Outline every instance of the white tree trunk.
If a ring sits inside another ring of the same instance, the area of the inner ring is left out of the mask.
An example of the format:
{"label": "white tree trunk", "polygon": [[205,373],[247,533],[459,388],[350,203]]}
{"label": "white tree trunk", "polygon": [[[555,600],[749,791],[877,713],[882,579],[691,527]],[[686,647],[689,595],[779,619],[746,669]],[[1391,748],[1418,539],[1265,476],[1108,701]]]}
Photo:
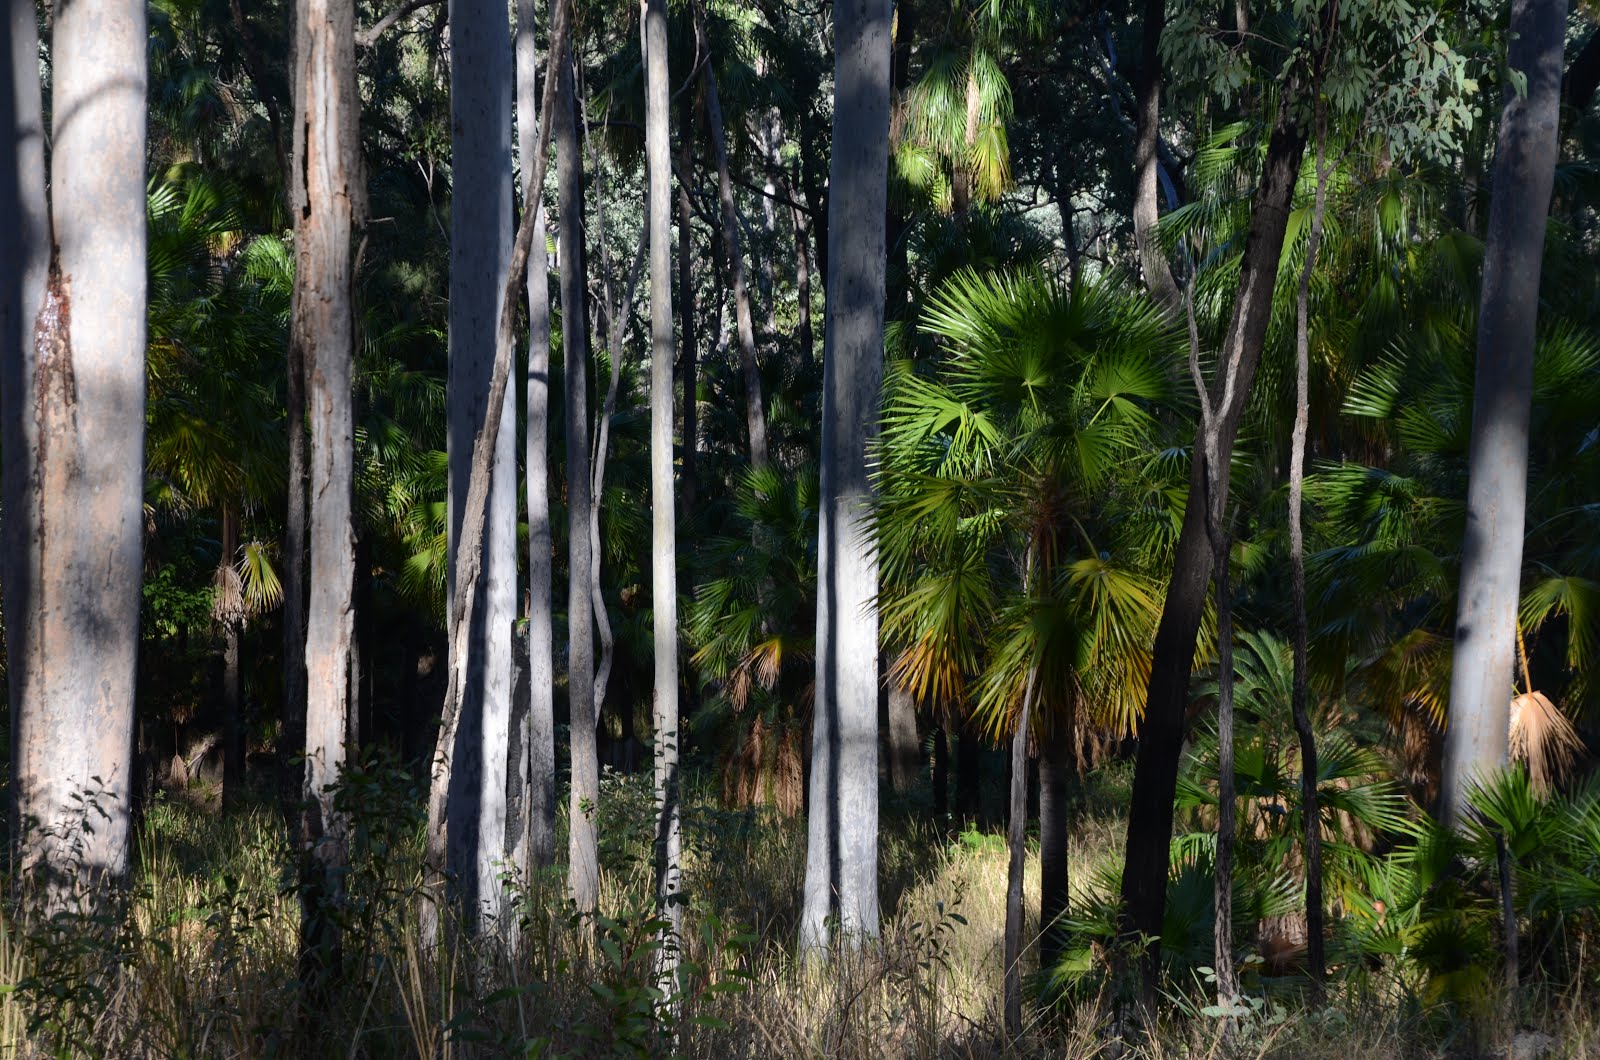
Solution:
{"label": "white tree trunk", "polygon": [[297,112],[295,152],[296,280],[291,330],[305,352],[310,431],[309,591],[306,658],[307,689],[303,844],[321,878],[308,881],[307,916],[321,926],[319,900],[338,889],[338,871],[345,861],[345,824],[335,809],[332,786],[344,761],[351,699],[350,662],[353,638],[354,538],[352,511],[354,444],[352,377],[354,351],[351,234],[364,202],[359,175],[353,0],[303,0],[298,11],[293,80]]}
{"label": "white tree trunk", "polygon": [[671,160],[669,154],[669,82],[665,0],[642,0],[643,42],[646,66],[646,148],[649,184],[649,243],[651,286],[651,438],[652,594],[655,674],[653,731],[656,805],[656,886],[659,911],[670,926],[660,961],[663,984],[670,992],[682,920],[680,864],[681,840],[678,769],[679,691],[677,630],[676,527],[674,501],[674,325],[672,300],[671,193]]}
{"label": "white tree trunk", "polygon": [[58,6],[53,34],[53,175],[47,204],[33,4],[8,4],[5,85],[0,116],[15,147],[0,186],[7,217],[0,290],[5,319],[3,395],[6,539],[4,581],[12,698],[13,796],[23,868],[35,874],[51,902],[65,900],[75,886],[97,891],[123,878],[128,867],[135,683],[141,570],[146,309],[145,127],[146,5],[130,0]]}
{"label": "white tree trunk", "polygon": [[1545,228],[1557,155],[1565,0],[1513,0],[1508,66],[1527,75],[1526,92],[1509,91],[1499,134],[1481,293],[1467,507],[1441,793],[1442,818],[1449,824],[1459,820],[1473,782],[1506,765],[1526,503],[1528,444],[1539,289]]}
{"label": "white tree trunk", "polygon": [[[449,440],[452,571],[451,596],[461,590],[457,549],[479,547],[462,537],[473,443],[491,387],[500,296],[511,255],[512,219],[511,164],[511,40],[507,5],[479,0],[451,0],[452,207],[449,344]],[[511,627],[515,614],[516,558],[515,397],[508,387],[495,436],[482,571],[465,658],[452,657],[449,665],[460,669],[461,694],[447,812],[448,864],[471,922],[487,931],[501,912],[500,864],[505,860],[506,771],[511,711]]]}
{"label": "white tree trunk", "polygon": [[870,540],[867,447],[876,433],[883,359],[891,4],[886,0],[838,0],[834,8],[836,51],[834,130],[829,213],[829,230],[850,235],[829,254],[828,268],[819,524],[815,699],[806,874],[800,936],[801,951],[815,953],[827,946],[825,923],[835,898],[846,946],[877,934],[877,729],[878,673],[877,559]]}
{"label": "white tree trunk", "polygon": [[[550,348],[549,271],[541,187],[523,207],[536,210],[527,281],[529,336],[526,385],[525,474],[526,478],[529,563],[529,695],[525,738],[528,751],[523,760],[524,822],[524,858],[519,866],[526,876],[535,868],[555,862],[555,741],[553,699],[552,542],[548,486],[549,374]],[[524,174],[532,170],[539,143],[536,44],[537,0],[517,0],[516,56],[518,149]]]}
{"label": "white tree trunk", "polygon": [[579,144],[571,48],[557,52],[553,60],[557,96],[552,118],[552,135],[556,142],[559,194],[559,244],[565,396],[569,555],[568,614],[571,783],[569,843],[569,890],[579,912],[594,911],[599,899],[598,835],[594,816],[599,798],[599,776],[595,729],[593,621],[590,578],[591,566],[590,536],[591,468],[587,402],[587,339],[584,302],[585,281],[582,222],[582,162]]}

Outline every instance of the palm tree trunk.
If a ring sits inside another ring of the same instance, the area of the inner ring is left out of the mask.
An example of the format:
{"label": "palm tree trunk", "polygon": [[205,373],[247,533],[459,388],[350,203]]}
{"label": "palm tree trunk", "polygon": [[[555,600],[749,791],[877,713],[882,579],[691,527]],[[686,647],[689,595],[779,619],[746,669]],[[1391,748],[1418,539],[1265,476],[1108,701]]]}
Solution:
{"label": "palm tree trunk", "polygon": [[1513,0],[1508,65],[1527,74],[1526,92],[1508,91],[1497,147],[1480,303],[1472,431],[1469,454],[1467,510],[1441,790],[1441,816],[1448,825],[1461,820],[1472,784],[1505,767],[1526,503],[1529,429],[1542,251],[1558,147],[1557,133],[1565,5],[1564,0]]}
{"label": "palm tree trunk", "polygon": [[896,792],[907,793],[915,786],[920,770],[920,745],[914,699],[911,693],[892,680],[887,688],[888,760],[891,785]]}
{"label": "palm tree trunk", "polygon": [[53,174],[47,198],[34,5],[12,1],[6,15],[0,121],[13,148],[0,163],[0,208],[6,212],[0,246],[0,305],[6,306],[0,373],[0,420],[4,421],[5,534],[4,583],[12,715],[12,809],[14,825],[37,822],[38,833],[13,830],[23,865],[50,906],[74,900],[77,886],[94,906],[128,871],[142,537],[146,269],[145,150],[146,11],[136,0],[57,6],[53,34]]}
{"label": "palm tree trunk", "polygon": [[306,655],[307,689],[304,806],[300,841],[304,852],[302,946],[303,971],[309,982],[337,961],[337,928],[326,906],[337,899],[346,858],[344,821],[335,808],[333,788],[344,760],[350,704],[349,660],[353,636],[354,537],[352,515],[354,440],[352,377],[354,351],[351,238],[365,201],[360,177],[353,0],[302,0],[297,14],[293,77],[296,106],[294,184],[296,267],[292,327],[297,345],[309,354],[306,369],[310,413],[310,586]]}
{"label": "palm tree trunk", "polygon": [[956,789],[955,796],[956,814],[963,825],[976,821],[981,813],[981,747],[977,727],[970,719],[964,719],[956,740]]}
{"label": "palm tree trunk", "polygon": [[[549,498],[549,377],[550,341],[549,278],[542,187],[533,188],[522,209],[534,212],[527,284],[529,331],[526,391],[525,465],[529,551],[528,708],[522,736],[528,750],[523,759],[523,861],[518,865],[527,880],[535,868],[554,864],[556,836],[555,748],[552,589],[552,539]],[[538,0],[517,0],[516,55],[518,151],[524,173],[535,167],[534,155],[539,149],[536,31]]]}
{"label": "palm tree trunk", "polygon": [[[1022,1031],[1022,957],[1025,929],[1025,911],[1023,902],[1027,813],[1027,751],[1032,719],[1036,668],[1030,666],[1020,711],[1011,742],[1008,812],[1008,872],[1003,947],[1003,1000],[1005,1029],[1008,1039],[1016,1043]],[[1031,572],[1024,575],[1024,585],[1031,583],[1032,554],[1027,565]]]}
{"label": "palm tree trunk", "polygon": [[831,227],[851,233],[851,240],[830,258],[821,454],[815,701],[807,862],[800,939],[801,951],[818,955],[827,945],[826,922],[835,893],[844,945],[855,946],[878,931],[877,826],[878,573],[866,508],[872,494],[866,455],[876,428],[882,371],[885,288],[885,229],[892,5],[886,0],[839,0],[834,7],[836,49],[834,131],[830,195]]}
{"label": "palm tree trunk", "polygon": [[[739,242],[737,208],[733,197],[722,114],[712,62],[707,58],[702,67],[708,129],[718,169],[719,202],[721,207],[724,251],[731,273],[731,284],[735,307],[746,401],[746,417],[752,469],[764,469],[769,463],[765,408],[755,346],[752,311],[747,287],[745,266]],[[695,30],[699,55],[710,56],[701,9],[697,3],[694,7]]]}
{"label": "palm tree trunk", "polygon": [[1321,821],[1318,794],[1318,760],[1315,734],[1308,709],[1308,622],[1306,597],[1303,519],[1304,468],[1309,412],[1309,288],[1323,230],[1328,174],[1325,167],[1323,129],[1319,119],[1316,159],[1316,186],[1311,227],[1297,297],[1296,368],[1296,410],[1293,430],[1289,487],[1289,520],[1292,604],[1294,609],[1292,710],[1301,753],[1301,808],[1304,828],[1305,906],[1307,929],[1307,962],[1314,1001],[1321,1002],[1325,976],[1324,927],[1322,891]]}
{"label": "palm tree trunk", "polygon": [[945,828],[949,817],[949,751],[947,731],[943,724],[938,724],[934,730],[933,744],[932,782],[934,801],[934,808],[937,827]]}
{"label": "palm tree trunk", "polygon": [[[511,254],[512,218],[511,163],[511,47],[508,6],[481,0],[451,0],[452,189],[449,348],[451,597],[463,592],[459,551],[479,545],[462,537],[475,434],[484,416],[494,370],[499,295]],[[495,435],[480,597],[466,603],[474,618],[466,652],[451,644],[452,681],[462,688],[449,788],[447,864],[459,890],[469,929],[489,930],[501,914],[500,862],[504,860],[506,768],[511,708],[511,626],[515,614],[516,556],[515,398],[507,387]]]}
{"label": "palm tree trunk", "polygon": [[1069,898],[1068,831],[1067,804],[1072,752],[1071,725],[1066,719],[1054,718],[1048,727],[1041,750],[1039,812],[1040,844],[1040,968],[1047,971],[1058,963],[1065,951],[1066,931],[1060,920],[1068,912]]}
{"label": "palm tree trunk", "polygon": [[593,630],[590,539],[591,471],[587,392],[587,331],[585,320],[582,215],[582,163],[577,124],[577,107],[570,46],[553,53],[557,99],[550,122],[556,145],[560,208],[558,229],[565,394],[569,553],[568,618],[571,781],[569,847],[569,891],[580,912],[590,912],[597,906],[599,881],[598,838],[594,816],[599,796],[599,775],[595,731]]}
{"label": "palm tree trunk", "polygon": [[680,898],[681,828],[678,769],[679,692],[677,618],[676,528],[674,502],[674,326],[671,296],[671,177],[666,0],[642,0],[644,53],[646,65],[646,149],[649,184],[649,230],[651,289],[651,439],[652,593],[655,675],[653,724],[655,798],[657,807],[655,864],[657,909],[667,925],[658,962],[660,985],[670,996],[676,971],[683,910]]}
{"label": "palm tree trunk", "polygon": [[[1130,808],[1122,886],[1122,933],[1126,939],[1155,938],[1143,953],[1143,991],[1146,1002],[1155,1001],[1177,772],[1183,739],[1189,676],[1213,563],[1204,504],[1189,503],[1186,510],[1154,647]],[[1219,378],[1212,385],[1217,416],[1218,490],[1227,495],[1228,461],[1265,340],[1274,287],[1294,187],[1305,145],[1305,134],[1292,116],[1294,91],[1284,91],[1252,208],[1231,320],[1217,363],[1234,366],[1231,388]],[[1192,461],[1189,497],[1207,497],[1202,460]]]}

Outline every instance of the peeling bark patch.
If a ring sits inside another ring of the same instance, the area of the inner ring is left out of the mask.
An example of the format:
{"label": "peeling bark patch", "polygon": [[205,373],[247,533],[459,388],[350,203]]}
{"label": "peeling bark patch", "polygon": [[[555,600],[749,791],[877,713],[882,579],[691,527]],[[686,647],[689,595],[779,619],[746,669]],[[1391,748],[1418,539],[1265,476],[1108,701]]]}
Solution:
{"label": "peeling bark patch", "polygon": [[[43,500],[49,496],[67,497],[66,493],[50,489],[50,484],[64,488],[76,471],[76,461],[71,458],[76,432],[77,393],[71,343],[71,279],[60,271],[57,248],[53,248],[48,286],[33,330],[37,365],[34,391],[38,454],[34,482],[36,490],[43,494],[36,509],[42,533],[45,516]],[[65,444],[66,459],[52,459],[52,452],[57,442]]]}

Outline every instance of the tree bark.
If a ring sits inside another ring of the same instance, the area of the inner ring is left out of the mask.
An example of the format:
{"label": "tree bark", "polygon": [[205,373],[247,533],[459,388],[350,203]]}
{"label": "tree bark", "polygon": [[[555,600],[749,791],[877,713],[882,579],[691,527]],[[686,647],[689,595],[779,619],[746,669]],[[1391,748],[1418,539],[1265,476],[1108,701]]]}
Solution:
{"label": "tree bark", "polygon": [[877,828],[878,571],[867,509],[872,493],[866,454],[876,431],[882,373],[885,294],[885,227],[889,118],[889,75],[892,8],[888,0],[839,0],[834,7],[836,51],[833,155],[830,182],[830,227],[851,233],[851,241],[830,257],[821,453],[815,694],[807,864],[800,935],[801,951],[818,955],[827,946],[826,921],[836,894],[843,943],[851,948],[878,931]]}
{"label": "tree bark", "polygon": [[[487,0],[450,0],[450,86],[452,145],[449,394],[451,597],[462,591],[459,553],[478,544],[461,539],[474,439],[493,380],[499,294],[510,259],[512,231],[511,144],[512,59],[508,5]],[[468,650],[462,654],[452,644],[449,664],[462,690],[449,794],[447,862],[472,929],[490,931],[501,913],[500,863],[504,861],[506,770],[511,708],[511,626],[515,616],[516,530],[515,398],[508,387],[503,392],[490,476],[487,533],[477,599],[467,604],[473,617]]]}
{"label": "tree bark", "polygon": [[598,903],[599,869],[595,815],[599,794],[599,775],[595,731],[593,629],[590,544],[591,466],[587,405],[587,331],[585,320],[582,215],[582,167],[571,50],[567,46],[556,52],[554,81],[558,97],[551,123],[556,146],[560,208],[558,229],[565,394],[569,553],[568,618],[571,781],[569,847],[569,892],[580,912],[592,912]]}
{"label": "tree bark", "polygon": [[[1153,939],[1143,952],[1143,987],[1147,1002],[1155,999],[1176,781],[1188,695],[1188,682],[1213,561],[1206,528],[1205,504],[1191,502],[1207,495],[1201,459],[1192,462],[1188,503],[1154,646],[1131,801],[1122,887],[1124,937]],[[1279,106],[1247,232],[1235,302],[1218,363],[1232,366],[1233,386],[1224,387],[1220,377],[1211,387],[1217,416],[1218,490],[1226,496],[1229,457],[1262,351],[1292,195],[1305,143],[1304,132],[1292,118],[1288,91]]]}
{"label": "tree bark", "polygon": [[[1008,812],[1008,870],[1003,941],[1003,1001],[1005,1030],[1008,1039],[1016,1043],[1022,1031],[1022,955],[1025,932],[1025,911],[1023,901],[1026,846],[1028,753],[1037,667],[1030,666],[1020,711],[1011,740]],[[1031,583],[1032,558],[1030,554],[1029,571],[1024,577],[1025,584]]]}
{"label": "tree bark", "polygon": [[[797,339],[800,351],[802,368],[808,371],[814,366],[815,357],[811,310],[810,233],[810,219],[805,210],[793,205],[791,211],[795,236],[795,262],[797,297]],[[793,189],[789,188],[785,192],[792,201],[794,196]]]}
{"label": "tree bark", "polygon": [[[525,212],[517,230],[504,280],[495,339],[495,356],[483,418],[472,443],[471,470],[456,561],[455,581],[463,590],[452,594],[446,637],[453,657],[464,659],[470,650],[478,578],[483,568],[492,470],[511,368],[517,305],[523,296],[536,212]],[[427,947],[437,942],[437,911],[442,889],[438,874],[445,861],[447,838],[445,822],[463,691],[464,667],[451,667],[444,700],[430,781],[425,855],[426,877],[419,910],[419,933]],[[542,187],[556,81],[547,78],[541,106],[540,135],[526,189]],[[566,45],[568,8],[561,0],[555,0],[551,53],[561,55]]]}
{"label": "tree bark", "polygon": [[52,181],[47,191],[34,6],[14,0],[7,9],[0,119],[14,148],[0,164],[0,206],[7,218],[0,241],[0,316],[4,316],[0,397],[4,436],[5,609],[12,722],[12,812],[23,871],[51,907],[84,898],[92,908],[126,876],[129,860],[142,533],[146,273],[145,162],[146,5],[130,0],[58,6],[53,31]]}
{"label": "tree bark", "polygon": [[1513,0],[1509,68],[1526,73],[1526,93],[1508,92],[1498,140],[1480,302],[1472,431],[1469,453],[1467,511],[1441,787],[1441,817],[1447,825],[1457,824],[1466,808],[1471,786],[1505,766],[1526,505],[1529,429],[1542,253],[1558,148],[1559,101],[1566,4],[1563,0]]}
{"label": "tree bark", "polygon": [[1320,818],[1318,783],[1319,771],[1316,738],[1308,707],[1308,622],[1306,598],[1303,519],[1304,468],[1309,418],[1309,289],[1323,230],[1329,170],[1325,166],[1323,130],[1319,121],[1316,155],[1316,185],[1311,227],[1297,297],[1296,366],[1296,400],[1289,483],[1289,521],[1292,605],[1294,610],[1292,711],[1301,754],[1301,808],[1304,828],[1305,906],[1307,929],[1307,964],[1315,1003],[1322,1000],[1325,975],[1325,961]]}
{"label": "tree bark", "polygon": [[280,804],[287,820],[298,820],[304,789],[303,753],[305,748],[307,692],[305,658],[306,541],[308,512],[305,378],[308,351],[298,333],[292,328],[287,345],[286,392],[286,423],[288,459],[283,557],[283,622],[284,652],[283,665],[282,740],[279,750],[280,769]]}
{"label": "tree bark", "polygon": [[1152,298],[1169,314],[1175,315],[1181,307],[1179,292],[1166,256],[1155,231],[1159,219],[1158,190],[1160,103],[1163,83],[1159,45],[1164,28],[1166,0],[1146,0],[1141,57],[1136,95],[1135,190],[1132,212],[1136,245],[1146,285]]}
{"label": "tree bark", "polygon": [[965,719],[956,738],[956,783],[955,800],[956,814],[963,826],[978,820],[981,812],[981,747],[976,725],[969,719]]}
{"label": "tree bark", "polygon": [[1068,827],[1068,791],[1070,780],[1072,751],[1071,726],[1064,718],[1052,719],[1045,735],[1040,757],[1039,827],[1040,831],[1040,969],[1047,972],[1059,962],[1065,951],[1066,931],[1061,921],[1069,909]]}
{"label": "tree bark", "polygon": [[674,326],[672,300],[671,181],[666,0],[641,0],[646,78],[646,150],[649,185],[649,242],[651,285],[651,439],[652,593],[655,673],[653,735],[656,808],[656,896],[659,914],[667,923],[658,963],[661,988],[670,995],[677,966],[683,909],[681,898],[681,823],[678,770],[679,690],[677,626],[676,528],[674,502]]}
{"label": "tree bark", "polygon": [[918,736],[914,699],[911,693],[890,678],[887,691],[887,710],[888,730],[887,753],[891,785],[896,792],[903,793],[911,791],[917,781],[920,770],[920,743]]}
{"label": "tree bark", "polygon": [[[223,777],[222,802],[225,809],[236,808],[241,793],[244,776],[244,734],[241,713],[241,692],[240,645],[242,614],[228,613],[223,616],[223,636],[224,640],[222,694]],[[223,573],[225,577],[232,577],[232,567],[238,551],[238,517],[232,508],[224,506],[221,515],[221,565],[227,568]]]}
{"label": "tree bark", "polygon": [[[556,817],[552,566],[552,538],[549,497],[549,407],[550,327],[549,271],[542,186],[529,189],[522,209],[534,212],[527,282],[529,333],[526,386],[525,464],[529,552],[528,707],[522,738],[528,748],[523,760],[523,860],[519,866],[525,879],[531,878],[534,869],[555,863]],[[516,54],[518,151],[524,174],[536,167],[535,153],[539,150],[536,31],[539,0],[517,0]]]}
{"label": "tree bark", "polygon": [[759,470],[768,467],[769,459],[764,398],[756,354],[752,313],[738,231],[737,207],[733,196],[720,102],[701,10],[697,3],[693,9],[698,53],[707,57],[702,66],[708,129],[717,165],[724,252],[730,270],[746,402],[746,418],[752,468]]}
{"label": "tree bark", "polygon": [[696,332],[696,295],[694,269],[691,184],[693,180],[693,95],[686,94],[681,112],[679,135],[678,237],[679,241],[678,277],[679,309],[681,316],[683,412],[681,462],[681,501],[684,522],[688,522],[697,510],[698,406],[698,340]]}
{"label": "tree bark", "polygon": [[940,724],[935,727],[933,738],[933,760],[931,770],[936,826],[941,829],[946,827],[949,817],[949,755],[948,738],[945,727]]}
{"label": "tree bark", "polygon": [[301,841],[306,860],[303,872],[303,961],[337,962],[337,928],[326,907],[340,894],[342,869],[347,861],[345,823],[335,807],[333,789],[344,761],[350,701],[350,658],[353,636],[354,534],[352,516],[354,433],[352,378],[354,351],[351,238],[364,207],[357,126],[359,112],[354,55],[354,6],[352,0],[300,0],[292,78],[296,109],[293,202],[296,266],[291,326],[296,344],[305,351],[310,428],[309,597],[306,655],[307,690],[305,768]]}

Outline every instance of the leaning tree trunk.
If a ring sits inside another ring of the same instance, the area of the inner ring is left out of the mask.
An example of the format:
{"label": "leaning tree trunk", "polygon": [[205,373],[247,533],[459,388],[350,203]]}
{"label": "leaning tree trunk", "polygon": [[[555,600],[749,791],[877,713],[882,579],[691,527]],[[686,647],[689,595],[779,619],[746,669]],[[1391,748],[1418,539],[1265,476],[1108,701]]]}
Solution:
{"label": "leaning tree trunk", "polygon": [[878,672],[877,557],[872,547],[867,507],[872,495],[866,454],[876,428],[882,372],[885,293],[885,226],[892,5],[886,0],[837,0],[834,11],[836,49],[833,157],[830,184],[830,228],[851,233],[851,239],[830,256],[825,334],[825,379],[822,423],[815,690],[806,877],[800,933],[801,951],[819,955],[827,945],[826,923],[836,894],[840,929],[846,947],[877,934],[877,706]]}
{"label": "leaning tree trunk", "polygon": [[1169,314],[1176,315],[1182,305],[1166,254],[1155,231],[1159,217],[1157,196],[1160,104],[1163,83],[1159,42],[1164,29],[1166,0],[1146,0],[1142,46],[1136,98],[1135,188],[1132,214],[1137,250],[1146,285],[1153,299]]}
{"label": "leaning tree trunk", "polygon": [[[1175,552],[1174,564],[1155,641],[1131,799],[1122,885],[1121,931],[1126,938],[1152,938],[1143,955],[1143,993],[1147,1002],[1155,999],[1177,773],[1183,739],[1190,670],[1213,565],[1204,504],[1188,503]],[[1212,387],[1217,419],[1218,491],[1226,498],[1230,454],[1262,351],[1292,196],[1305,144],[1304,132],[1292,116],[1293,92],[1286,90],[1279,106],[1247,232],[1232,316],[1217,363],[1233,366],[1231,388],[1217,378]],[[1191,499],[1207,497],[1202,459],[1192,461],[1189,491]]]}
{"label": "leaning tree trunk", "polygon": [[[522,758],[523,862],[519,866],[526,881],[536,867],[554,864],[556,819],[553,633],[552,602],[552,537],[548,486],[549,376],[550,348],[549,278],[542,187],[532,188],[522,208],[534,211],[527,284],[529,331],[526,388],[525,474],[526,478],[529,563],[528,665],[529,701],[525,724],[526,755]],[[539,149],[536,28],[538,0],[517,0],[516,54],[518,150],[524,174],[535,167],[534,153]]]}
{"label": "leaning tree trunk", "polygon": [[[752,313],[738,231],[739,222],[732,188],[721,107],[712,63],[708,57],[702,66],[708,129],[718,170],[718,184],[724,254],[730,269],[746,402],[746,418],[752,468],[759,470],[768,467],[769,459],[765,407],[755,345]],[[701,8],[696,3],[694,13],[697,48],[701,56],[710,56]]]}
{"label": "leaning tree trunk", "polygon": [[339,894],[346,857],[344,820],[335,807],[333,788],[344,760],[351,697],[350,664],[353,636],[354,534],[352,516],[354,433],[352,379],[354,352],[351,237],[365,207],[360,175],[353,0],[303,0],[298,8],[292,80],[296,105],[293,205],[296,264],[291,327],[295,342],[305,351],[310,415],[310,586],[306,651],[307,695],[304,797],[301,838],[305,861],[302,880],[304,957],[308,972],[337,959],[337,929],[327,907]]}
{"label": "leaning tree trunk", "polygon": [[595,812],[598,805],[599,784],[593,680],[594,666],[590,539],[591,468],[587,402],[587,346],[582,219],[582,172],[571,49],[552,51],[557,97],[551,121],[557,152],[560,276],[565,394],[569,556],[568,615],[571,782],[569,848],[569,891],[580,913],[594,911],[598,901],[599,873]]}
{"label": "leaning tree trunk", "polygon": [[128,872],[142,536],[146,270],[145,157],[146,5],[132,0],[57,5],[53,35],[52,178],[47,199],[34,5],[13,0],[7,9],[0,116],[13,156],[0,161],[1,259],[0,417],[4,422],[4,585],[12,717],[13,839],[40,898],[55,908],[83,896],[96,905]]}
{"label": "leaning tree trunk", "polygon": [[[486,0],[451,0],[452,193],[449,346],[449,402],[451,597],[461,592],[459,550],[479,545],[462,537],[473,443],[492,384],[500,293],[511,254],[512,216],[511,165],[511,47],[507,5]],[[507,387],[495,437],[479,597],[467,604],[473,616],[466,653],[451,645],[450,668],[459,671],[460,701],[449,791],[447,863],[472,929],[490,930],[501,913],[500,863],[505,859],[506,774],[511,712],[511,627],[515,617],[516,555],[515,397]]]}
{"label": "leaning tree trunk", "polygon": [[1289,490],[1289,522],[1292,604],[1294,609],[1292,711],[1301,754],[1301,808],[1303,828],[1307,965],[1315,1003],[1322,1000],[1326,972],[1322,888],[1321,822],[1318,785],[1319,771],[1316,738],[1308,707],[1308,627],[1304,551],[1303,512],[1304,467],[1309,419],[1309,289],[1323,230],[1329,172],[1325,165],[1324,129],[1319,115],[1313,214],[1297,296],[1296,348],[1296,400],[1292,442]]}
{"label": "leaning tree trunk", "polygon": [[678,769],[679,691],[677,626],[676,530],[674,500],[674,325],[671,292],[671,160],[669,154],[669,101],[666,0],[642,0],[643,42],[646,67],[646,150],[648,174],[649,246],[651,283],[651,437],[652,593],[655,675],[654,704],[654,776],[657,812],[655,862],[657,907],[667,926],[659,961],[661,985],[670,995],[676,969],[683,910],[680,895],[681,830]]}
{"label": "leaning tree trunk", "polygon": [[1526,74],[1526,92],[1508,92],[1498,139],[1480,301],[1474,407],[1468,469],[1467,523],[1464,541],[1441,789],[1442,819],[1449,825],[1461,820],[1472,784],[1506,765],[1526,502],[1529,430],[1542,251],[1556,158],[1566,0],[1513,0],[1508,65]]}
{"label": "leaning tree trunk", "polygon": [[[508,266],[504,270],[494,341],[494,356],[482,419],[471,442],[471,460],[454,575],[461,591],[452,594],[446,631],[451,657],[465,658],[471,650],[478,587],[486,562],[485,530],[490,514],[490,492],[511,372],[517,307],[523,297],[536,215],[525,211],[516,231]],[[425,860],[427,872],[419,910],[419,932],[426,947],[437,944],[441,882],[436,872],[443,862],[453,754],[459,729],[466,668],[451,667],[431,772],[428,802]],[[541,104],[539,141],[533,153],[533,167],[526,179],[525,189],[542,188],[556,83],[547,78]],[[560,0],[555,0],[551,52],[561,56],[566,45],[568,6]]]}

